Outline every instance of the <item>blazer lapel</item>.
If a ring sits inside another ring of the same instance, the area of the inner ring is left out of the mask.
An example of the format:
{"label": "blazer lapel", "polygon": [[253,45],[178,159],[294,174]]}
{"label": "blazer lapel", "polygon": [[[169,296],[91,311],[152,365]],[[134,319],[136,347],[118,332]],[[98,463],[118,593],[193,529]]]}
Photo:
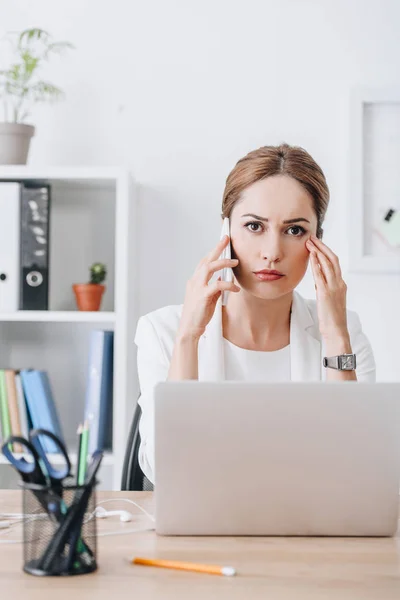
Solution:
{"label": "blazer lapel", "polygon": [[225,379],[223,339],[222,322],[222,294],[217,302],[213,316],[208,325],[205,332],[200,339],[198,349],[198,376],[199,380],[212,381],[220,381]]}
{"label": "blazer lapel", "polygon": [[294,291],[293,296],[290,332],[291,381],[317,381],[321,380],[321,345],[318,328],[313,319],[308,306],[306,302],[301,295]]}
{"label": "blazer lapel", "polygon": [[[319,338],[318,326],[314,322],[312,315],[306,302],[301,295],[294,291],[293,296],[290,332],[290,339],[291,381],[321,381],[321,342]],[[217,302],[214,314],[199,342],[198,351],[198,372],[199,380],[208,381],[221,381],[225,379],[224,355],[222,323],[222,296]]]}

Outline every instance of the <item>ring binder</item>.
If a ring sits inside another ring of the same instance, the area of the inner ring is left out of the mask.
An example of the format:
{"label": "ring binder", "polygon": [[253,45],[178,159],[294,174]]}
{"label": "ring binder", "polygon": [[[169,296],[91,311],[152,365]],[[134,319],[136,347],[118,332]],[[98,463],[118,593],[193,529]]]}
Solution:
{"label": "ring binder", "polygon": [[21,310],[48,310],[49,276],[49,231],[50,197],[50,184],[35,184],[30,182],[23,184],[21,192],[21,232],[20,299],[19,306]]}

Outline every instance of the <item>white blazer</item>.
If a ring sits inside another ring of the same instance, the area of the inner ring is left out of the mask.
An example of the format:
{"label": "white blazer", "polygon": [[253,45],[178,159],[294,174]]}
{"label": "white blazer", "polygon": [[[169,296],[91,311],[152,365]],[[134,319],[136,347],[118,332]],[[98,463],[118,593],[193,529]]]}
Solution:
{"label": "white blazer", "polygon": [[[156,383],[167,379],[176,335],[180,320],[183,305],[173,305],[160,308],[139,318],[134,342],[138,346],[137,359],[138,375],[141,394],[139,401],[142,411],[142,415],[139,427],[141,441],[139,453],[139,463],[147,478],[154,483],[154,409],[153,390]],[[322,358],[326,355],[319,331],[316,300],[303,298],[298,292],[294,291],[290,327],[290,349],[291,381],[326,381],[326,370],[322,365]],[[199,341],[198,350],[198,372],[200,381],[220,381],[225,379],[222,322],[222,305],[220,296],[213,316]],[[347,309],[347,323],[352,349],[356,356],[357,365],[356,372],[358,381],[374,382],[376,378],[376,365],[370,344],[362,329],[360,320],[356,312]]]}

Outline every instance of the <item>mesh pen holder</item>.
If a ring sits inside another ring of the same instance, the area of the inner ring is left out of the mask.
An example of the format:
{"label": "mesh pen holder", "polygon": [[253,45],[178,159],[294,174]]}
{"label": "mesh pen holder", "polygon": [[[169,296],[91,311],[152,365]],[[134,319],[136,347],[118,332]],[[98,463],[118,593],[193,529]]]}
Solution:
{"label": "mesh pen holder", "polygon": [[97,569],[96,555],[97,551],[97,531],[95,513],[96,498],[95,489],[96,482],[91,485],[63,485],[58,494],[52,488],[40,485],[21,482],[23,493],[23,539],[24,543],[23,570],[29,574],[44,576],[65,576],[89,573]]}

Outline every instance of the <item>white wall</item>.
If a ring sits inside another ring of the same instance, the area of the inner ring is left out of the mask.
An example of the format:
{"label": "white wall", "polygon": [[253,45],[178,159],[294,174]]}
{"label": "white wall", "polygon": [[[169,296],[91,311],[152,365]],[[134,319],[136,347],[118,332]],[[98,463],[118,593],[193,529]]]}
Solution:
{"label": "white wall", "polygon": [[[30,154],[30,164],[123,164],[130,167],[141,186],[140,272],[131,275],[138,278],[141,314],[170,303],[182,303],[185,283],[201,256],[214,246],[219,236],[221,199],[226,175],[241,156],[258,146],[283,142],[303,145],[323,167],[331,190],[331,204],[325,225],[325,241],[339,256],[348,289],[348,307],[358,311],[377,358],[378,380],[398,380],[400,321],[395,309],[400,306],[400,275],[348,275],[348,239],[352,228],[347,219],[348,204],[352,201],[349,192],[349,89],[355,85],[385,86],[398,83],[400,70],[400,3],[396,0],[201,0],[106,1],[102,0],[3,0],[0,5],[0,34],[36,25],[48,30],[57,38],[72,41],[78,48],[47,68],[46,77],[66,90],[67,100],[59,105],[37,107],[32,120],[38,128]],[[298,290],[308,297],[315,297],[311,272]]]}

